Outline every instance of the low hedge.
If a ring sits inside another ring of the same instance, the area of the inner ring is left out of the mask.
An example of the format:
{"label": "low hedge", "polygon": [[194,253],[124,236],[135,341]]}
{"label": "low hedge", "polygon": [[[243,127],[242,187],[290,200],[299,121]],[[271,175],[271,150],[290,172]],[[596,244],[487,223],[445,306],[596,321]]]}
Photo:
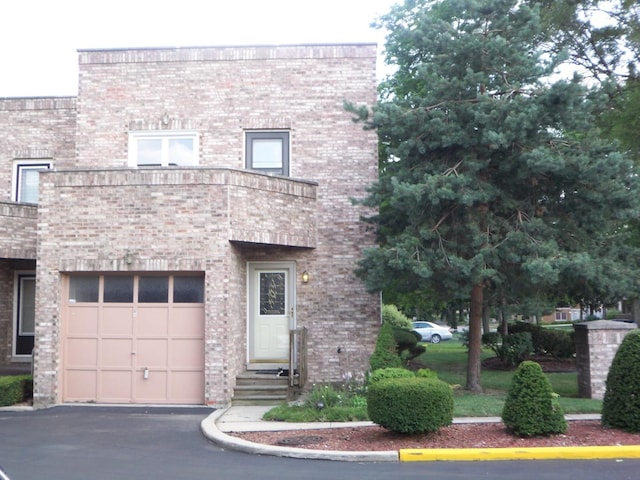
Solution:
{"label": "low hedge", "polygon": [[20,402],[30,397],[32,393],[32,377],[29,375],[22,375],[18,376],[10,376],[0,377],[0,406],[9,406]]}
{"label": "low hedge", "polygon": [[438,431],[441,427],[451,425],[453,418],[453,392],[448,384],[438,379],[414,377],[415,378],[389,378],[370,384],[367,395],[367,404],[368,414],[371,421],[393,432],[412,434]]}

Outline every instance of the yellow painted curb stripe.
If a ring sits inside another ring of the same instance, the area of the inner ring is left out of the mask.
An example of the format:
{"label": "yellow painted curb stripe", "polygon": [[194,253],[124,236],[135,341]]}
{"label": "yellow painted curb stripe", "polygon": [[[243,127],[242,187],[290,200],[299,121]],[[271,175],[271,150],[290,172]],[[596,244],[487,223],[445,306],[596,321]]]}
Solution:
{"label": "yellow painted curb stripe", "polygon": [[575,447],[542,447],[520,448],[482,448],[460,449],[399,449],[399,458],[401,462],[422,461],[486,461],[509,460],[539,460],[562,459],[625,459],[640,458],[640,445],[625,446]]}

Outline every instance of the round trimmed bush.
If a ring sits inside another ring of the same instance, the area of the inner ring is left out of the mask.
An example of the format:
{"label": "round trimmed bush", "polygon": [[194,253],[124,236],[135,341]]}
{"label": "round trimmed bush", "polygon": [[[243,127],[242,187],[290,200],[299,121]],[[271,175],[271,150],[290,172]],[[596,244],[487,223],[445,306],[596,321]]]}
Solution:
{"label": "round trimmed bush", "polygon": [[640,331],[636,330],[626,335],[618,349],[608,373],[606,381],[606,389],[603,401],[601,421],[603,425],[622,429],[633,432],[640,432]]}
{"label": "round trimmed bush", "polygon": [[391,431],[400,433],[413,434],[438,431],[441,427],[450,425],[453,419],[453,392],[449,385],[442,381],[430,378],[401,378],[385,379],[370,385],[367,394],[367,404],[368,414],[371,421]]}
{"label": "round trimmed bush", "polygon": [[520,364],[515,373],[508,391],[502,414],[502,420],[505,425],[513,434],[523,437],[544,436],[563,433],[567,430],[567,425],[563,411],[548,379],[537,362],[525,361]]}

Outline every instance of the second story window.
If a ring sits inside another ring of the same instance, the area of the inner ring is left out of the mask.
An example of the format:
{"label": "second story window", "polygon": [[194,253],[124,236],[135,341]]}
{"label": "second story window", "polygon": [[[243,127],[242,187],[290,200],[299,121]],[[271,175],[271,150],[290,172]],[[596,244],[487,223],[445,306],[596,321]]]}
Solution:
{"label": "second story window", "polygon": [[39,193],[39,171],[51,169],[52,162],[45,160],[30,160],[26,161],[18,161],[14,162],[13,198],[16,202],[29,203],[38,203]]}
{"label": "second story window", "polygon": [[130,132],[129,139],[128,163],[130,167],[175,166],[192,166],[198,164],[198,136],[196,131],[147,131],[143,132]]}
{"label": "second story window", "polygon": [[246,153],[246,168],[267,173],[273,173],[286,176],[289,175],[289,131],[247,131],[245,134],[246,143],[245,147]]}

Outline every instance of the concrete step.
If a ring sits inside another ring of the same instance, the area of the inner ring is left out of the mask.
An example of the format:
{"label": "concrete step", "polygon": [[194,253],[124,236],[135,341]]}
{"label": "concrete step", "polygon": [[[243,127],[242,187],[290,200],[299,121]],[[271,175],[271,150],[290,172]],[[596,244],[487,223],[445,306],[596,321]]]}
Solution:
{"label": "concrete step", "polygon": [[234,397],[244,397],[254,395],[275,395],[279,396],[284,395],[285,397],[288,393],[288,389],[286,386],[274,385],[237,385],[234,390]]}
{"label": "concrete step", "polygon": [[281,398],[278,398],[270,396],[253,396],[248,398],[233,398],[231,402],[233,406],[276,406],[280,405],[288,400],[286,395]]}
{"label": "concrete step", "polygon": [[289,377],[282,377],[262,375],[257,375],[255,374],[250,376],[238,376],[236,379],[236,385],[278,385],[287,388],[289,383]]}
{"label": "concrete step", "polygon": [[289,392],[289,378],[285,376],[278,376],[274,374],[266,374],[249,371],[237,376],[232,403],[234,405],[278,405],[288,400]]}

